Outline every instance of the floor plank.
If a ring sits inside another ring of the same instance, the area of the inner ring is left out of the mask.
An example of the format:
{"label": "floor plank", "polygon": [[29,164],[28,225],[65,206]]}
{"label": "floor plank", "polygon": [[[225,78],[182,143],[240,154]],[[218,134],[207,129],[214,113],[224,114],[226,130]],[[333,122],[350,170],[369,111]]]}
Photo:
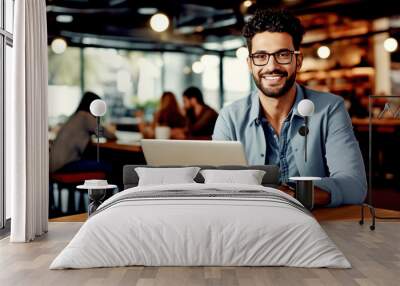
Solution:
{"label": "floor plank", "polygon": [[344,253],[352,264],[353,269],[314,269],[279,267],[129,267],[76,270],[56,270],[50,271],[48,267],[57,254],[63,249],[83,223],[76,222],[51,222],[47,234],[28,244],[9,243],[8,238],[0,240],[0,285],[4,286],[13,285],[109,285],[164,286],[197,285],[201,286],[216,285],[260,286],[265,285],[383,285],[398,285],[398,274],[400,270],[400,222],[378,222],[376,231],[370,231],[367,225],[361,226],[355,221],[322,221],[322,225],[332,239]]}
{"label": "floor plank", "polygon": [[[343,206],[336,208],[320,208],[313,210],[313,214],[318,221],[351,220],[360,220],[361,210],[360,206],[354,205],[350,206]],[[79,214],[51,219],[48,221],[55,222],[83,222],[87,220],[87,213],[82,213],[84,214]],[[383,209],[376,209],[377,216],[392,217],[396,217],[400,218],[400,211],[389,210]],[[367,219],[371,217],[369,210],[365,208],[364,212]]]}

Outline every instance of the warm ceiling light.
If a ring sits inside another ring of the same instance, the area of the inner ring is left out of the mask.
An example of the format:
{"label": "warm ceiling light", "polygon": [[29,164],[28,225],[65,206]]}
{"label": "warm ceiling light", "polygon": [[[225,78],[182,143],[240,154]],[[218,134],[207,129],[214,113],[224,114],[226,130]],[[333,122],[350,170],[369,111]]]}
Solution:
{"label": "warm ceiling light", "polygon": [[394,52],[396,49],[397,51],[398,43],[396,39],[391,37],[392,38],[387,38],[384,42],[384,49],[388,52]]}
{"label": "warm ceiling light", "polygon": [[60,23],[69,23],[73,21],[73,16],[71,15],[59,15],[56,17],[56,21]]}
{"label": "warm ceiling light", "polygon": [[197,61],[192,64],[192,69],[194,73],[199,74],[203,72],[204,68],[203,62],[202,64],[200,61]]}
{"label": "warm ceiling light", "polygon": [[62,38],[56,38],[52,41],[51,46],[51,48],[54,53],[57,54],[61,54],[65,52],[67,45],[66,41]]}
{"label": "warm ceiling light", "polygon": [[331,52],[330,48],[326,46],[320,46],[317,51],[317,53],[318,57],[322,59],[326,59],[330,56]]}
{"label": "warm ceiling light", "polygon": [[241,60],[245,60],[249,56],[249,52],[247,48],[245,47],[241,47],[236,50],[236,57]]}
{"label": "warm ceiling light", "polygon": [[252,1],[248,0],[247,0],[243,2],[243,5],[247,8],[251,6],[253,4]]}
{"label": "warm ceiling light", "polygon": [[169,25],[169,21],[168,17],[164,14],[160,13],[156,13],[158,14],[153,15],[150,20],[150,25],[153,30],[157,32],[161,32],[165,31],[168,27]]}
{"label": "warm ceiling light", "polygon": [[154,7],[142,7],[137,10],[137,11],[139,14],[146,15],[152,15],[158,12],[158,9]]}

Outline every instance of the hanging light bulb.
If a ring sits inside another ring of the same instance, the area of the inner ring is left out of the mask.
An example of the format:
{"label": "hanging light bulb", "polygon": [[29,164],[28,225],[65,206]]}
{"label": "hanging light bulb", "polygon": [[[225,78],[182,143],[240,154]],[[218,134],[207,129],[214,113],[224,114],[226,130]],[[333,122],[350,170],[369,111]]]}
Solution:
{"label": "hanging light bulb", "polygon": [[247,8],[248,8],[253,4],[252,1],[248,0],[247,0],[243,2],[243,5]]}
{"label": "hanging light bulb", "polygon": [[320,46],[317,51],[318,57],[322,59],[326,59],[330,56],[331,52],[330,48],[326,46]]}
{"label": "hanging light bulb", "polygon": [[394,52],[398,47],[398,43],[396,39],[392,37],[388,38],[384,41],[384,49],[388,52]]}
{"label": "hanging light bulb", "polygon": [[67,45],[66,41],[62,38],[56,38],[52,41],[51,46],[51,48],[54,53],[57,54],[61,54],[65,52]]}
{"label": "hanging light bulb", "polygon": [[157,32],[162,32],[166,30],[169,26],[169,20],[167,16],[165,14],[161,13],[157,13],[152,16],[150,20],[150,25],[153,30]]}

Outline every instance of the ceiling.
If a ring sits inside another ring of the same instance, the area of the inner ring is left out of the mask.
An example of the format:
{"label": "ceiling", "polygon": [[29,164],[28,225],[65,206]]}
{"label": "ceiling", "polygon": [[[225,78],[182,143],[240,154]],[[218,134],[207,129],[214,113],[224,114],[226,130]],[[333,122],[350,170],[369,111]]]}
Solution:
{"label": "ceiling", "polygon": [[[230,46],[212,45],[223,41],[228,42],[240,36],[244,21],[259,7],[276,7],[287,8],[300,17],[307,30],[327,29],[327,26],[352,20],[364,19],[369,20],[392,15],[400,14],[400,5],[390,6],[392,2],[388,0],[373,1],[361,0],[330,0],[326,1],[304,0],[282,0],[252,1],[252,5],[246,9],[242,0],[184,0],[178,1],[160,0],[47,0],[48,29],[49,41],[56,37],[63,36],[71,45],[98,46],[113,46],[123,48],[147,49],[158,50],[201,49],[218,50],[235,48]],[[170,26],[166,32],[156,33],[149,28],[149,20],[151,16],[139,13],[139,8],[152,7],[169,16]],[[69,15],[73,17],[71,22],[63,23],[56,20],[58,15]]]}

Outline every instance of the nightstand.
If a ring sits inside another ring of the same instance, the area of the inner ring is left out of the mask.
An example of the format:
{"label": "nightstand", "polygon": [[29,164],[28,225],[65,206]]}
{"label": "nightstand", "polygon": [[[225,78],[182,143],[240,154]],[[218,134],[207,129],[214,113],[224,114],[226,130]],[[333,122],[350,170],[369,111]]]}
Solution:
{"label": "nightstand", "polygon": [[117,188],[117,185],[97,186],[80,185],[76,187],[78,188],[76,189],[84,189],[88,190],[88,195],[89,201],[88,212],[89,216],[100,206],[104,199],[106,194],[106,191],[109,190]]}

